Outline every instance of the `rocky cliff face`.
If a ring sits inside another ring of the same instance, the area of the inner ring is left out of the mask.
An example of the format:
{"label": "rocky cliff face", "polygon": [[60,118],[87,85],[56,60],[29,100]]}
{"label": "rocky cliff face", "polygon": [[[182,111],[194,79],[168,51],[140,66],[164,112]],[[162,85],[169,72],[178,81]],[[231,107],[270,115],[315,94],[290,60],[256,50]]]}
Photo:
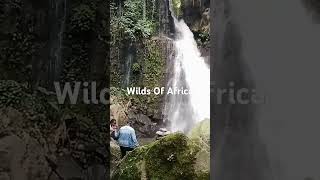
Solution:
{"label": "rocky cliff face", "polygon": [[181,1],[181,12],[180,17],[184,19],[184,20],[193,32],[201,51],[203,55],[209,57],[210,41],[210,1],[208,0],[187,0],[185,1]]}
{"label": "rocky cliff face", "polygon": [[210,8],[210,1],[208,0],[185,0],[187,1],[182,1],[181,10],[181,16],[185,21],[190,28],[195,32],[204,32],[209,33],[210,27],[209,28]]}
{"label": "rocky cliff face", "polygon": [[[151,3],[151,1],[145,1],[146,4],[139,2],[132,1],[131,3],[121,3],[117,1],[113,2],[115,7],[112,13],[112,23],[114,28],[111,33],[114,38],[112,41],[113,45],[111,48],[111,86],[116,88],[126,90],[126,87],[147,87],[152,89],[155,87],[164,87],[168,79],[167,68],[168,62],[174,54],[173,50],[172,41],[167,37],[173,37],[173,20],[169,11],[169,6],[168,1],[163,0],[156,3]],[[210,29],[209,24],[209,14],[210,12],[209,1],[181,1],[177,0],[173,2],[175,10],[180,12],[178,16],[184,19],[191,28],[197,41],[203,56],[209,57],[210,39],[209,33]],[[136,109],[129,112],[136,113],[145,115],[153,121],[151,122],[160,125],[163,118],[162,111],[164,103],[164,96],[144,96],[139,95],[130,97],[132,106]],[[147,32],[148,28],[144,27],[135,20],[136,18],[145,19],[146,23],[150,23],[154,28],[147,37],[141,37],[141,32]],[[137,31],[133,28],[129,29],[132,25],[141,26],[141,30]],[[136,11],[135,16],[130,16],[126,11]],[[146,10],[145,18],[141,8],[136,8],[136,4]],[[125,18],[132,19],[132,23],[126,24]],[[114,96],[124,96],[112,90]],[[128,103],[130,99],[126,99],[124,104]],[[121,23],[125,24],[123,26],[117,25]]]}
{"label": "rocky cliff face", "polygon": [[[135,120],[135,128],[137,128],[139,136],[153,136],[156,128],[161,124],[164,96],[160,95],[128,95],[127,91],[127,87],[144,87],[152,89],[156,87],[164,87],[166,84],[166,67],[168,58],[172,53],[171,49],[172,45],[170,38],[172,34],[173,25],[170,18],[168,1],[164,0],[158,1],[138,1],[134,0],[125,2],[114,1],[114,9],[111,13],[111,32],[112,38],[111,57],[110,61],[111,67],[111,84],[112,88],[111,93],[112,97],[116,100],[111,106],[113,110],[110,116],[118,120],[120,123],[128,118]],[[125,109],[123,115],[117,119],[117,109],[122,108],[117,104],[123,104]],[[132,23],[127,23],[126,19],[131,19]],[[128,13],[132,11],[136,13]],[[141,122],[140,118],[144,119]]]}

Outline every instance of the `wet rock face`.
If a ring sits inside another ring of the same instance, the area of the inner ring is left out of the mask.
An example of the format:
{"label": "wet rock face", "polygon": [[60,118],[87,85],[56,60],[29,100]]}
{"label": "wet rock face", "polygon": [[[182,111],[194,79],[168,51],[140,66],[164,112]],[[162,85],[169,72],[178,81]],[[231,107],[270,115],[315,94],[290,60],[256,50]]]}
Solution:
{"label": "wet rock face", "polygon": [[182,3],[182,16],[181,16],[187,24],[192,30],[193,31],[198,32],[196,31],[208,32],[209,34],[209,30],[210,6],[210,1],[208,0],[200,1],[202,0],[187,0]]}
{"label": "wet rock face", "polygon": [[154,122],[146,115],[140,113],[136,114],[134,112],[130,111],[129,112],[129,116],[128,114],[129,119],[133,121],[132,124],[137,133],[138,137],[154,137],[156,132],[159,128],[158,124]]}
{"label": "wet rock face", "polygon": [[110,118],[112,119],[116,119],[117,123],[119,127],[126,125],[127,121],[130,120],[133,127],[136,131],[137,136],[140,137],[154,137],[156,132],[160,127],[162,123],[162,115],[160,110],[155,112],[153,111],[147,111],[151,109],[148,109],[144,112],[131,104],[130,101],[126,103],[123,102],[118,99],[114,96],[111,97],[112,101],[111,100],[112,104],[110,107]]}

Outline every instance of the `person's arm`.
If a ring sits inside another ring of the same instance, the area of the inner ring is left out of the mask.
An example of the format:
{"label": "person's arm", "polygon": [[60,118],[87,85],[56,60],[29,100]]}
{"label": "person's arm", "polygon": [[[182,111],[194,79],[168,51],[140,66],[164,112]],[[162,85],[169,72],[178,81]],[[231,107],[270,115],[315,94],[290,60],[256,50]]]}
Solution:
{"label": "person's arm", "polygon": [[139,144],[136,137],[135,131],[133,129],[132,134],[132,139],[135,145],[136,148],[137,146],[138,148]]}

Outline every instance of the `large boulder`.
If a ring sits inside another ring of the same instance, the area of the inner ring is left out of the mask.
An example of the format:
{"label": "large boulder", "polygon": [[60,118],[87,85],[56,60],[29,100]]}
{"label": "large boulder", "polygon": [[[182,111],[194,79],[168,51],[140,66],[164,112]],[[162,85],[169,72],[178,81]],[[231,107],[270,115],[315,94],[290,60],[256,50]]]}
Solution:
{"label": "large boulder", "polygon": [[204,171],[200,170],[196,167],[197,163],[197,154],[201,151],[201,147],[197,142],[192,140],[185,135],[181,133],[175,133],[164,137],[152,143],[145,146],[140,147],[136,149],[127,155],[121,162],[112,176],[111,180],[124,180],[141,179],[178,180],[182,179],[187,180],[205,180],[209,179],[209,171]]}
{"label": "large boulder", "polygon": [[39,135],[38,139],[33,138],[29,134],[25,129],[25,127],[27,124],[22,114],[14,108],[9,107],[7,108],[1,108],[0,111],[0,177],[4,179],[9,176],[13,179],[30,180],[40,180],[48,178],[51,171],[51,169],[46,159],[46,153],[47,151],[39,142],[44,139],[37,133],[39,132],[32,128],[29,132]]}
{"label": "large boulder", "polygon": [[27,180],[40,180],[47,179],[51,171],[45,156],[44,150],[36,141],[36,140],[26,135],[25,137],[21,138],[14,135],[8,135],[0,138],[0,178],[7,179],[4,177],[11,177],[12,179]]}

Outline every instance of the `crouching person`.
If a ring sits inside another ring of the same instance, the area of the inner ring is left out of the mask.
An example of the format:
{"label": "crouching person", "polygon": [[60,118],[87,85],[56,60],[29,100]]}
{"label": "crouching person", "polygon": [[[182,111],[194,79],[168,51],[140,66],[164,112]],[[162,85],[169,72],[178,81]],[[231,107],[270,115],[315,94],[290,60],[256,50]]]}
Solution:
{"label": "crouching person", "polygon": [[135,148],[139,146],[136,136],[135,131],[131,126],[131,124],[129,120],[126,125],[120,128],[119,130],[115,135],[117,140],[120,147],[122,158],[125,156],[128,151],[132,151]]}

